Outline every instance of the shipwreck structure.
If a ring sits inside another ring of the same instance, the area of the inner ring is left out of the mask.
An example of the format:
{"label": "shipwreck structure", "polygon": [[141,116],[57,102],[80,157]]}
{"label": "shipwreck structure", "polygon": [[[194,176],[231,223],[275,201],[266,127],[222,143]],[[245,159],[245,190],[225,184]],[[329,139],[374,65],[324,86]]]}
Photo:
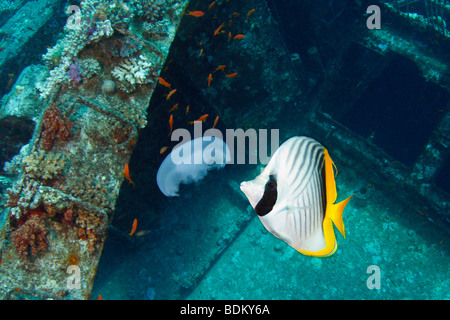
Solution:
{"label": "shipwreck structure", "polygon": [[[138,142],[168,138],[167,110],[151,109],[160,137],[146,131],[149,104],[162,73],[179,92],[188,93],[198,106],[221,115],[221,124],[228,128],[269,128],[278,126],[277,121],[289,121],[303,133],[333,147],[333,156],[372,183],[358,192],[361,199],[376,187],[389,191],[406,203],[412,215],[421,215],[448,232],[450,224],[449,180],[450,164],[450,74],[449,41],[450,3],[438,0],[406,1],[375,1],[382,13],[381,29],[367,29],[367,6],[360,1],[335,2],[330,8],[329,1],[216,1],[197,1],[192,9],[206,13],[201,19],[184,13],[189,4],[187,0],[128,0],[124,1],[84,0],[78,5],[66,6],[64,1],[39,0],[35,1],[16,1],[1,14],[0,84],[5,90],[0,115],[1,152],[0,203],[0,299],[88,299],[124,177],[124,171]],[[227,235],[216,231],[210,236],[215,247],[204,254],[197,270],[171,276],[173,285],[184,290],[194,287],[220,255],[254,216],[245,210],[236,182],[231,180],[228,185],[239,209],[229,211]],[[53,47],[43,48],[43,66],[29,49],[49,31],[56,29],[64,25],[63,35]],[[214,72],[213,86],[206,85],[208,77],[218,66],[227,64],[226,77]],[[300,16],[295,23],[289,23],[284,6],[296,8]],[[384,100],[383,89],[397,87],[398,97]],[[20,24],[23,32],[14,33],[14,28],[28,15],[34,18]],[[245,42],[232,38],[237,34],[245,34]],[[392,108],[403,116],[391,118]],[[216,31],[223,21],[224,32]],[[306,41],[289,41],[301,37]],[[196,109],[191,101],[191,114]]]}
{"label": "shipwreck structure", "polygon": [[[30,141],[21,149],[20,153],[6,164],[5,172],[16,176],[13,183],[3,190],[8,196],[4,205],[7,209],[1,214],[2,224],[1,273],[2,283],[0,296],[4,299],[43,298],[85,299],[89,296],[121,183],[124,178],[122,174],[138,138],[138,131],[147,124],[146,111],[152,93],[158,82],[158,76],[164,63],[187,1],[117,1],[89,0],[64,8],[69,14],[64,34],[43,56],[45,65],[29,67],[23,71],[2,107],[2,126],[18,129],[21,124],[26,128],[26,121],[34,121],[36,125]],[[58,1],[30,1],[20,8],[10,20],[44,11],[48,20],[60,14],[56,10],[62,8]],[[13,48],[14,34],[9,34],[7,22],[3,29],[5,48],[2,53],[3,69],[8,66]],[[41,18],[40,23],[22,26],[30,32],[45,25],[46,20]],[[68,291],[71,285],[66,281],[72,270],[74,276],[81,274],[80,280],[74,279],[72,284],[77,290]],[[67,268],[76,265],[75,271]]]}

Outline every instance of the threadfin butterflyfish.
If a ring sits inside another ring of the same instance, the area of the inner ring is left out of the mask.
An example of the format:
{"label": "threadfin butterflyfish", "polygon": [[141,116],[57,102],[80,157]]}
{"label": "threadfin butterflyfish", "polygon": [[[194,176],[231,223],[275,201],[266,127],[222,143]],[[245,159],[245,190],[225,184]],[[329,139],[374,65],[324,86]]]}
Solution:
{"label": "threadfin butterflyfish", "polygon": [[334,231],[333,223],[345,239],[345,228],[342,216],[344,208],[352,196],[336,204],[337,195],[334,170],[335,166],[329,155],[328,150],[315,140],[308,137],[292,137],[281,145],[275,152],[261,174],[251,181],[242,182],[240,188],[246,196],[266,229],[304,255],[319,257],[331,256],[337,249],[337,243]]}

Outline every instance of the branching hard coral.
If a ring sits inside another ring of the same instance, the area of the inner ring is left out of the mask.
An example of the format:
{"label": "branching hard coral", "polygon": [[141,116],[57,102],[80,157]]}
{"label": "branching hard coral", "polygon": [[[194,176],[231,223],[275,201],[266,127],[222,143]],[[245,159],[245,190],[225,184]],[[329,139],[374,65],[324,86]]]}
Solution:
{"label": "branching hard coral", "polygon": [[48,243],[47,238],[48,231],[46,230],[42,216],[44,214],[41,212],[32,212],[31,215],[25,223],[12,233],[11,237],[15,248],[17,253],[24,258],[31,256],[35,257],[40,253],[44,253],[47,251],[47,247]]}
{"label": "branching hard coral", "polygon": [[126,59],[112,70],[112,75],[118,80],[118,84],[120,89],[129,93],[137,89],[137,85],[141,85],[148,84],[154,82],[154,76],[152,73],[154,70],[151,63],[142,54],[137,58],[132,58]]}
{"label": "branching hard coral", "polygon": [[125,118],[126,119],[131,122],[137,127],[141,128],[141,129],[145,128],[148,122],[147,119],[147,114],[146,110],[139,106],[135,104],[131,104],[133,105],[123,105],[118,108],[118,112],[120,112]]}
{"label": "branching hard coral", "polygon": [[23,165],[24,171],[30,178],[35,179],[42,179],[46,180],[54,178],[56,175],[60,175],[64,169],[65,165],[65,160],[62,154],[51,152],[47,154],[42,151],[38,152],[33,152],[28,156],[23,158]]}
{"label": "branching hard coral", "polygon": [[57,136],[62,140],[66,141],[71,135],[72,124],[67,118],[63,117],[61,109],[55,104],[45,110],[42,120],[42,131],[41,133],[42,145],[45,151],[50,151],[53,147],[53,146]]}
{"label": "branching hard coral", "polygon": [[79,60],[78,65],[79,63],[80,75],[81,76],[83,80],[84,79],[90,78],[97,74],[101,72],[101,67],[99,63],[96,59],[89,58],[87,59]]}

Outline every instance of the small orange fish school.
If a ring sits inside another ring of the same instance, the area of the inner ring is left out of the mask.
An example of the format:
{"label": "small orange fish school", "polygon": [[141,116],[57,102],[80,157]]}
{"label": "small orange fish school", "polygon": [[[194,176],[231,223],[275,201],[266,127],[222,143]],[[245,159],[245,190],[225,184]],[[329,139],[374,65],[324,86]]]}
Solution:
{"label": "small orange fish school", "polygon": [[[225,34],[229,41],[236,41],[236,43],[245,39],[246,35],[242,33],[243,30],[236,30],[238,24],[234,24],[233,20],[238,19],[242,22],[248,20],[255,11],[255,9],[242,12],[235,11],[230,15],[215,25],[214,29],[211,32],[210,39],[214,38],[221,39],[221,35]],[[170,108],[168,105],[169,119],[169,137],[174,129],[174,125],[175,117],[180,117],[179,109],[181,105],[177,94],[178,90],[172,86],[172,80],[166,75],[162,75],[158,77],[158,81],[163,87],[167,88],[168,92],[165,96],[168,103],[170,100]],[[222,77],[225,79],[233,79],[240,74],[234,70],[229,69],[226,64],[219,64],[214,69],[210,69],[207,74],[205,83],[205,87],[209,89],[214,86],[214,83]],[[191,8],[191,10],[186,10],[184,15],[197,19],[191,20],[206,21],[202,19],[221,19],[214,15],[218,12],[217,8],[221,5],[215,1],[212,1],[207,8]],[[207,47],[204,47],[205,39],[199,39],[198,46],[199,53],[197,58],[201,59]],[[195,120],[188,121],[187,124],[193,124],[197,121],[205,122],[209,114],[204,114]],[[183,117],[188,117],[190,114],[190,105],[181,107],[185,110]],[[167,151],[168,146],[161,145],[159,151],[161,155]],[[216,127],[220,117],[217,115],[211,128]],[[164,74],[169,68],[169,66],[173,59],[171,59],[167,65],[163,72]],[[220,81],[218,81],[215,87],[219,86]],[[193,111],[195,115],[195,105]],[[134,183],[129,179],[129,183]]]}

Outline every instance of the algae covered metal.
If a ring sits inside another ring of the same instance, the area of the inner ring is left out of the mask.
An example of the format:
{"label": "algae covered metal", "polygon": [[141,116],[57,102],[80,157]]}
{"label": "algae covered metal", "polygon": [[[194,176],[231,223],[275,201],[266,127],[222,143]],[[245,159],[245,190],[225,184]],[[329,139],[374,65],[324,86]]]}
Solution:
{"label": "algae covered metal", "polygon": [[[46,66],[35,66],[23,72],[28,75],[10,94],[2,106],[1,117],[23,117],[25,112],[36,124],[32,139],[4,168],[13,184],[6,190],[5,209],[1,216],[0,230],[2,239],[1,246],[0,299],[85,299],[89,297],[99,260],[123,177],[122,173],[136,143],[139,130],[147,125],[146,110],[183,12],[188,1],[156,1],[137,0],[121,1],[87,0],[66,8],[69,15],[63,37],[42,56]],[[22,89],[16,92],[20,84]]]}

